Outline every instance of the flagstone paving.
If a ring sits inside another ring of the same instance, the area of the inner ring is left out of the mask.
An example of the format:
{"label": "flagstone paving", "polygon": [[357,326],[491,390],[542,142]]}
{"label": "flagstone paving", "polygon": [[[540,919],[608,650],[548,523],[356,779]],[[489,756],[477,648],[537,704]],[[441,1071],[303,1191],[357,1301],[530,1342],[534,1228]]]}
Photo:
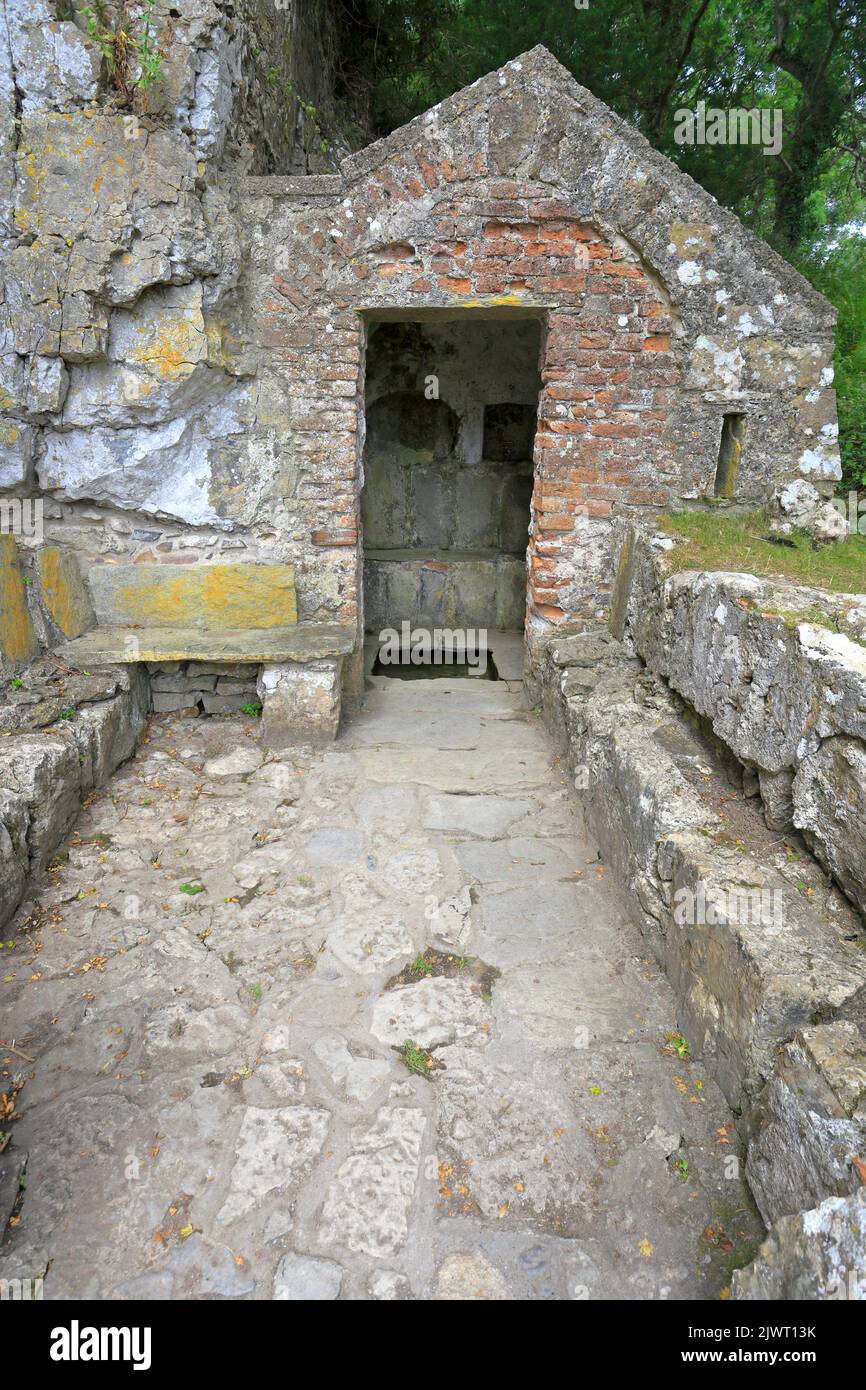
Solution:
{"label": "flagstone paving", "polygon": [[[2,1090],[23,1079],[8,1153],[26,1161],[23,1189],[2,1245],[0,1278],[45,1276],[46,1298],[465,1299],[719,1298],[734,1264],[746,1261],[761,1230],[737,1172],[738,1134],[721,1094],[677,1041],[674,999],[580,821],[575,795],[560,773],[548,737],[515,683],[379,680],[363,712],[330,749],[266,753],[251,720],[158,717],[138,753],[88,805],[52,873],[24,909],[25,928],[3,952]],[[410,1041],[422,1075],[408,1070],[400,1052]]]}

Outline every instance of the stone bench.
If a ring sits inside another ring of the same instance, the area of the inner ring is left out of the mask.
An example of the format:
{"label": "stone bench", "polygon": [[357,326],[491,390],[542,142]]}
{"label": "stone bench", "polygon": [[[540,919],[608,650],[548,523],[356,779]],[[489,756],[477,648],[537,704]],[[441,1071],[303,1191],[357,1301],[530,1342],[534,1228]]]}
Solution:
{"label": "stone bench", "polygon": [[357,642],[354,627],[336,624],[298,623],[293,569],[287,565],[244,563],[188,566],[168,563],[157,565],[106,565],[93,567],[86,577],[97,625],[54,648],[57,658],[77,669],[119,664],[159,664],[190,661],[234,666],[241,664],[260,667],[256,688],[262,704],[262,737],[270,747],[329,741],[336,737],[340,716],[342,664]]}

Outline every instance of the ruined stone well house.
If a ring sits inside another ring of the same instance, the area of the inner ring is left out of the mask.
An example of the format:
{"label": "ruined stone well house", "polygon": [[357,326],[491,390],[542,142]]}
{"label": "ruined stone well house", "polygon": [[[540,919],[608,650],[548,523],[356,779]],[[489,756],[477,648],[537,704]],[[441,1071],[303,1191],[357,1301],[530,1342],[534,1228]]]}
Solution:
{"label": "ruined stone well house", "polygon": [[[328,106],[328,0],[183,3],[174,14],[160,83],[143,112],[117,103],[86,27],[44,0],[8,0],[0,15],[0,677],[0,808],[0,925],[9,920],[76,818],[82,798],[132,752],[149,712],[200,703],[211,713],[262,700],[265,743],[334,738],[344,695],[357,702],[363,687],[365,636],[400,623],[491,629],[526,631],[528,664],[570,771],[594,769],[584,799],[604,849],[677,993],[681,1021],[732,1104],[748,1109],[771,1076],[778,1046],[793,1046],[803,1104],[776,1077],[773,1132],[751,1169],[764,1218],[814,1223],[809,1208],[850,1197],[861,1132],[835,1091],[824,1103],[832,1124],[814,1133],[812,1058],[824,1054],[846,1076],[866,986],[858,923],[863,897],[863,612],[834,595],[827,628],[798,622],[816,598],[739,575],[667,577],[649,536],[637,542],[621,616],[645,668],[598,631],[546,640],[606,614],[632,520],[682,503],[721,508],[762,503],[781,480],[805,477],[827,491],[839,474],[832,374],[833,308],[706,193],[579,85],[540,47],[368,148],[335,161],[310,111]],[[804,868],[759,862],[761,881],[792,904],[790,932],[765,931],[763,923],[675,921],[673,895],[707,879],[722,892],[756,874],[686,776],[709,755],[679,720],[678,696],[714,726],[784,828],[793,818],[850,901],[817,906],[790,885]],[[43,651],[59,652],[60,682],[38,670]]]}
{"label": "ruined stone well house", "polygon": [[340,164],[338,173],[252,176],[225,152],[261,118],[236,40],[215,27],[196,60],[191,96],[177,78],[173,104],[126,140],[122,115],[99,104],[88,45],[74,25],[58,25],[77,52],[49,99],[32,80],[7,181],[5,494],[43,497],[53,565],[89,591],[65,622],[53,594],[28,593],[31,614],[6,623],[7,663],[65,636],[80,638],[80,659],[154,662],[187,658],[262,664],[265,703],[293,736],[336,731],[341,688],[360,693],[362,634],[404,620],[457,627],[525,627],[531,653],[553,626],[604,614],[611,590],[611,518],[691,502],[759,504],[783,477],[830,481],[839,474],[831,365],[833,308],[793,270],[538,47]]}

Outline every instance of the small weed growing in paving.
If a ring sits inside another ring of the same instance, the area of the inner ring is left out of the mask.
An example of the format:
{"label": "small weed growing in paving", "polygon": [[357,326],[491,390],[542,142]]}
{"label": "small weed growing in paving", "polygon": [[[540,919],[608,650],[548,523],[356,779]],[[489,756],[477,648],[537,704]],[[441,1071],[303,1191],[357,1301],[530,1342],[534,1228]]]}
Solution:
{"label": "small weed growing in paving", "polygon": [[685,1157],[677,1160],[674,1165],[677,1172],[683,1181],[687,1181],[690,1176],[690,1169],[689,1160]]}
{"label": "small weed growing in paving", "polygon": [[179,891],[190,896],[198,894],[205,891],[204,885],[185,883],[180,885]]}
{"label": "small weed growing in paving", "polygon": [[670,1050],[676,1053],[679,1058],[684,1059],[690,1057],[690,1044],[680,1032],[673,1032],[666,1035],[666,1039]]}
{"label": "small weed growing in paving", "polygon": [[22,688],[25,682],[20,678],[14,677],[11,682],[12,688],[17,690]]}
{"label": "small weed growing in paving", "polygon": [[424,976],[432,976],[434,967],[432,962],[428,960],[424,954],[419,953],[409,968],[413,974]]}
{"label": "small weed growing in paving", "polygon": [[426,1076],[436,1067],[441,1067],[442,1063],[437,1063],[431,1054],[411,1040],[407,1040],[397,1049],[400,1058],[406,1067],[412,1074]]}
{"label": "small weed growing in paving", "polygon": [[255,702],[248,702],[241,706],[241,712],[252,717],[261,717],[263,706],[259,703]]}
{"label": "small weed growing in paving", "polygon": [[73,720],[75,713],[75,709],[68,709],[61,712],[60,717],[63,720]]}

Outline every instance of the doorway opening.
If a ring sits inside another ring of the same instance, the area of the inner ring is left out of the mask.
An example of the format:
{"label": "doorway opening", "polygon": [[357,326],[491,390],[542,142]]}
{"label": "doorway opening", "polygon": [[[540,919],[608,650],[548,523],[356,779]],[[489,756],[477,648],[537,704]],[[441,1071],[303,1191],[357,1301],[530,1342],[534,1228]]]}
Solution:
{"label": "doorway opening", "polygon": [[365,629],[377,661],[384,634],[405,631],[435,634],[484,633],[492,670],[514,669],[519,637],[520,656],[526,609],[527,555],[533,485],[533,452],[540,387],[541,318],[533,317],[446,316],[429,311],[424,318],[394,318],[368,323],[365,394],[366,427],[362,505]]}

